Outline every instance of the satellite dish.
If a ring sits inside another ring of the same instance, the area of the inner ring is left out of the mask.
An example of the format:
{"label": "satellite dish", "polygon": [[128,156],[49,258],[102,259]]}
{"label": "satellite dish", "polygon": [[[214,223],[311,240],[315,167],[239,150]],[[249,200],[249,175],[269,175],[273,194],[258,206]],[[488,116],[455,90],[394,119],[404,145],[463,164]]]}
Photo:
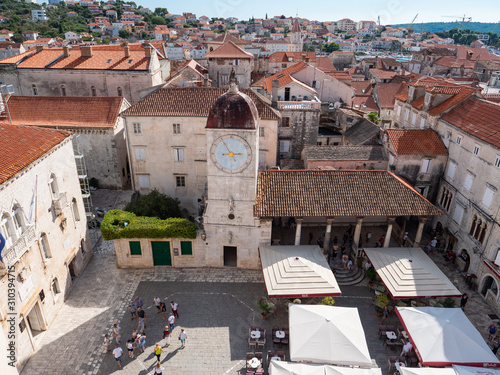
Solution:
{"label": "satellite dish", "polygon": [[341,104],[340,102],[335,102],[334,104],[334,108],[340,108]]}

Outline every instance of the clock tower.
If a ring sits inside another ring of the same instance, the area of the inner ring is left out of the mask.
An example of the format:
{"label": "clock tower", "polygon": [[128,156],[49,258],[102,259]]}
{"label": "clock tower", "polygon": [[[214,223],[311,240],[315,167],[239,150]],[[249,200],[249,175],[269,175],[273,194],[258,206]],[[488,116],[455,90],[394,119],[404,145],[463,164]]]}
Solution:
{"label": "clock tower", "polygon": [[[206,128],[207,150],[207,192],[205,209],[203,220],[206,237],[206,245],[205,264],[212,267],[231,266],[246,268],[260,268],[258,248],[260,241],[270,244],[271,224],[266,222],[262,228],[260,221],[252,216],[256,195],[259,149],[258,129],[260,120],[257,108],[251,98],[238,90],[234,77],[228,91],[216,100],[208,116]],[[262,233],[266,239],[261,240]]]}

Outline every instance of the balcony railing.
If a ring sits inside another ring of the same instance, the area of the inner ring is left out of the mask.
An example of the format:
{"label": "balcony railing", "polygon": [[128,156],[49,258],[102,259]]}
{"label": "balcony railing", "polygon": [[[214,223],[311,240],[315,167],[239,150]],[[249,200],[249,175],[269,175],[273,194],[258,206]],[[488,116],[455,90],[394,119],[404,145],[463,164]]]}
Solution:
{"label": "balcony railing", "polygon": [[57,199],[53,199],[53,205],[55,210],[55,214],[58,215],[62,214],[64,209],[67,205],[68,204],[67,195],[66,193],[59,193],[59,195]]}
{"label": "balcony railing", "polygon": [[281,110],[316,110],[321,108],[321,102],[298,101],[279,101],[278,104],[278,109]]}
{"label": "balcony railing", "polygon": [[36,240],[36,236],[35,229],[34,225],[26,226],[24,231],[18,239],[14,243],[14,244],[2,252],[2,257],[6,268],[13,265],[26,253]]}

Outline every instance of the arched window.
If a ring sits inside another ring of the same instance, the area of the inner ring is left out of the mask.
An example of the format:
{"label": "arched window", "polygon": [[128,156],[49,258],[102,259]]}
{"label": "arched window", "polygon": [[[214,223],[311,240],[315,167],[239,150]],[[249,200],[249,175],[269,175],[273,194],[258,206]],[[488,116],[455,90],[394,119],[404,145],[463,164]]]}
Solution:
{"label": "arched window", "polygon": [[97,95],[97,91],[95,86],[91,86],[91,96],[96,97]]}
{"label": "arched window", "polygon": [[71,204],[71,206],[75,222],[78,221],[80,221],[80,217],[78,209],[77,202],[75,198],[73,198]]}
{"label": "arched window", "polygon": [[46,260],[50,259],[52,256],[49,245],[47,235],[44,233],[43,232],[40,236],[40,247],[42,251],[43,255]]}
{"label": "arched window", "polygon": [[7,248],[13,245],[13,244],[16,240],[16,234],[14,226],[12,220],[11,216],[7,213],[4,213],[1,218],[0,221],[0,232],[3,236],[6,242],[6,248]]}
{"label": "arched window", "polygon": [[477,223],[477,217],[475,214],[473,220],[469,234],[472,236],[474,235]]}
{"label": "arched window", "polygon": [[485,223],[481,231],[480,235],[478,239],[479,243],[482,244],[484,240],[487,229],[487,225]]}
{"label": "arched window", "polygon": [[123,91],[121,87],[118,87],[117,90],[117,95],[119,96],[123,96]]}
{"label": "arched window", "polygon": [[51,283],[51,290],[53,294],[55,300],[56,299],[57,299],[59,294],[61,293],[61,292],[58,281],[57,277],[54,277],[54,278]]}
{"label": "arched window", "polygon": [[38,96],[38,92],[37,87],[35,84],[32,84],[32,93],[34,96]]}
{"label": "arched window", "polygon": [[67,96],[66,92],[66,88],[65,85],[61,85],[60,88],[61,96]]}
{"label": "arched window", "polygon": [[477,222],[477,224],[475,232],[473,236],[474,238],[478,239],[481,231],[482,224],[483,224],[481,219],[480,218]]}
{"label": "arched window", "polygon": [[56,176],[53,174],[51,174],[49,181],[52,197],[54,199],[58,199],[59,197],[59,191]]}
{"label": "arched window", "polygon": [[25,225],[25,223],[24,216],[21,208],[19,204],[15,204],[12,209],[13,213],[13,221],[16,233],[18,237],[23,233],[23,229]]}

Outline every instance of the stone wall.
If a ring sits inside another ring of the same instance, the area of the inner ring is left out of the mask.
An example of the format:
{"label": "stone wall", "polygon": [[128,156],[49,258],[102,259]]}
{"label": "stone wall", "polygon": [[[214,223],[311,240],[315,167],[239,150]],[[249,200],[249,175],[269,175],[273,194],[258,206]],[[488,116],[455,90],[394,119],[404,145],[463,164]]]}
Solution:
{"label": "stone wall", "polygon": [[[290,141],[290,150],[288,153],[280,151],[280,159],[300,159],[302,151],[305,145],[317,145],[317,140],[320,116],[320,109],[314,110],[316,109],[310,110],[303,109],[301,110],[280,110],[282,117],[278,138],[280,140]],[[289,118],[290,127],[283,127],[283,118]]]}

